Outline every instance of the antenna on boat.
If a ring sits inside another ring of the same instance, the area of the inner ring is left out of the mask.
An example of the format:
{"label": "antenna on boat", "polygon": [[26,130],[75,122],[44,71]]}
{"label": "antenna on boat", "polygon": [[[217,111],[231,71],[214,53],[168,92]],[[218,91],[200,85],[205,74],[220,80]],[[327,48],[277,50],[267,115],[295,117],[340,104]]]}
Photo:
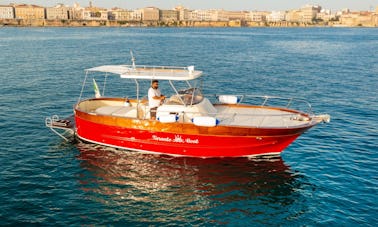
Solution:
{"label": "antenna on boat", "polygon": [[130,50],[130,52],[132,64],[133,69],[136,69],[135,60],[132,50]]}

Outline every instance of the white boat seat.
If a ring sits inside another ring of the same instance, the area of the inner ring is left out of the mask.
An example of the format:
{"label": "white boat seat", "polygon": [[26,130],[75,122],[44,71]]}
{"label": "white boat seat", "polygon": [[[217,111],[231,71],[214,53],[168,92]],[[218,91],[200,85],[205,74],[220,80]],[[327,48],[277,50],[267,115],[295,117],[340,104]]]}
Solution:
{"label": "white boat seat", "polygon": [[134,118],[137,117],[137,111],[136,107],[128,106],[102,106],[104,107],[97,108],[95,112],[96,114],[103,115],[107,115],[125,117],[130,117]]}

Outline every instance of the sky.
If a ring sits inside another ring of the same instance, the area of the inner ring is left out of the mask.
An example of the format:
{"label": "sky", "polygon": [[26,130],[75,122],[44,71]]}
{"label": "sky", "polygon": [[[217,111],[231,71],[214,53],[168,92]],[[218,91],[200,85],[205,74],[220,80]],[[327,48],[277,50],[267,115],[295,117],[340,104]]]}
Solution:
{"label": "sky", "polygon": [[[128,9],[136,9],[150,6],[154,6],[161,9],[172,9],[176,6],[181,5],[190,9],[213,9],[236,10],[256,10],[263,11],[284,10],[297,9],[307,4],[318,5],[322,6],[322,8],[329,9],[333,11],[341,10],[347,8],[353,11],[374,11],[378,6],[378,0],[92,0],[93,5],[96,6],[111,9],[109,8],[118,7]],[[62,3],[71,6],[76,2],[85,7],[89,5],[89,0],[0,0],[0,5],[5,5],[11,3],[17,3],[34,4],[42,6],[49,7],[56,5],[58,3]]]}

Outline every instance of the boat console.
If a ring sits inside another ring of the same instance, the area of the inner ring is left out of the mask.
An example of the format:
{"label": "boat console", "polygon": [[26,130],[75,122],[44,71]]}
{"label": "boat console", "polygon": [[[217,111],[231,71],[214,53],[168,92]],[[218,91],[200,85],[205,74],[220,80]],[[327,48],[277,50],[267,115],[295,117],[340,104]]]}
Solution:
{"label": "boat console", "polygon": [[206,98],[202,97],[201,101],[198,103],[191,105],[185,105],[181,103],[177,102],[175,103],[170,101],[166,104],[164,104],[157,109],[157,116],[158,118],[162,116],[173,114],[177,115],[178,117],[178,122],[191,122],[194,117],[199,116],[213,116],[216,114],[217,110],[210,101]]}

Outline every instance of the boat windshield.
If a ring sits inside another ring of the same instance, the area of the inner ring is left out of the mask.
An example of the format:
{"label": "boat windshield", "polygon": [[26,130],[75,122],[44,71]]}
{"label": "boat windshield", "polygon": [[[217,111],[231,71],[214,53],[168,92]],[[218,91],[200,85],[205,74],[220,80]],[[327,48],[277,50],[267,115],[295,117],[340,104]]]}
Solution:
{"label": "boat windshield", "polygon": [[200,103],[203,99],[203,95],[200,89],[198,88],[188,88],[190,89],[180,90],[177,93],[179,94],[173,95],[171,96],[166,104],[177,105],[177,104],[182,105],[194,105]]}

